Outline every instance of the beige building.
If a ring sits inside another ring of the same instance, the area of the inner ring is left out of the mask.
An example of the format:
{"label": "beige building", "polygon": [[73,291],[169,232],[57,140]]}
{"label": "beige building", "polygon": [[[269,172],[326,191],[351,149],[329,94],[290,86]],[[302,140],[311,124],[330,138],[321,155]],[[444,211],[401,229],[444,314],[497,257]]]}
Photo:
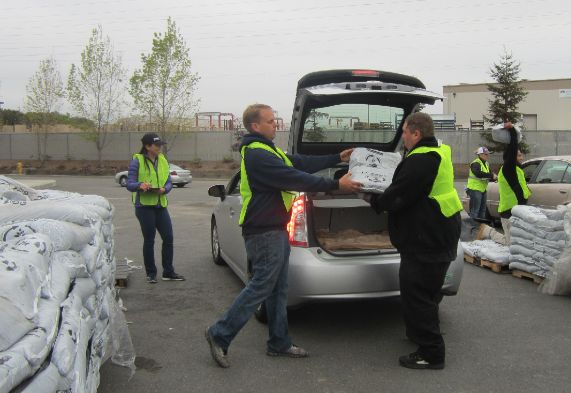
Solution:
{"label": "beige building", "polygon": [[[525,100],[521,102],[518,109],[523,115],[523,122],[527,130],[571,130],[571,79],[553,79],[549,80],[526,80],[521,83],[528,93]],[[443,105],[444,114],[455,114],[457,128],[476,128],[476,124],[481,123],[488,111],[489,101],[492,97],[487,88],[487,84],[460,84],[443,86],[443,94],[445,98]],[[486,127],[491,126],[486,123]],[[473,127],[470,127],[472,121]]]}

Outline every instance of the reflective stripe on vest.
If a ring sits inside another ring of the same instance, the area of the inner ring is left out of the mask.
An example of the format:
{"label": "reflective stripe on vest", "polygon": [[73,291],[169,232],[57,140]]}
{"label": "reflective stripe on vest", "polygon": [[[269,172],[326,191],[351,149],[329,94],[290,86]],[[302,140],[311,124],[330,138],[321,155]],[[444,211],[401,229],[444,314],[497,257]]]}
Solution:
{"label": "reflective stripe on vest", "polygon": [[[139,163],[138,178],[138,182],[141,183],[145,182],[150,183],[152,188],[162,188],[166,184],[170,171],[168,162],[162,153],[158,155],[157,171],[156,172],[152,162],[142,154],[135,154],[133,157],[137,159]],[[139,190],[139,191],[132,193],[132,200],[135,205],[137,194],[139,197],[139,203],[143,206],[156,206],[160,203],[161,207],[166,207],[168,204],[166,194],[158,194],[154,192],[143,192]]]}
{"label": "reflective stripe on vest", "polygon": [[431,152],[436,152],[441,158],[437,174],[428,197],[436,200],[440,208],[441,213],[448,218],[461,211],[463,207],[454,186],[454,176],[451,155],[451,148],[447,145],[443,144],[438,147],[420,147],[416,148],[407,154],[408,157],[413,154],[423,154]]}
{"label": "reflective stripe on vest", "polygon": [[[242,198],[242,206],[239,221],[239,225],[242,225],[244,221],[248,205],[252,197],[252,192],[250,188],[244,161],[245,153],[245,148],[259,148],[265,150],[274,154],[284,161],[287,167],[293,167],[293,165],[284,152],[277,147],[273,149],[269,146],[260,142],[253,142],[248,145],[242,147],[241,152],[241,158],[242,156],[241,165],[240,190]],[[286,211],[289,212],[297,195],[297,193],[285,191],[281,191],[282,198]]]}
{"label": "reflective stripe on vest", "polygon": [[[503,173],[503,167],[499,169],[498,177],[499,199],[498,213],[500,213],[511,210],[515,206],[518,204],[517,197],[507,181]],[[531,192],[527,186],[525,179],[525,175],[524,171],[520,168],[516,166],[516,173],[518,181],[523,191],[524,198],[528,199],[531,194]]]}
{"label": "reflective stripe on vest", "polygon": [[[467,185],[467,189],[473,190],[481,192],[486,192],[487,187],[489,180],[488,178],[480,178],[476,177],[472,170],[470,164],[470,168],[469,175]],[[480,158],[476,158],[471,164],[476,163],[480,163],[480,169],[482,173],[490,173],[488,161],[484,163]]]}

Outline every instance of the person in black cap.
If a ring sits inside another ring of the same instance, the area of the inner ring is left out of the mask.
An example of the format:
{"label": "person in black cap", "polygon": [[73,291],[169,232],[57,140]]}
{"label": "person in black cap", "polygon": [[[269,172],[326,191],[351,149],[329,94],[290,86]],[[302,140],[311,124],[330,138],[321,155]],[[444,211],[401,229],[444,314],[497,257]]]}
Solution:
{"label": "person in black cap", "polygon": [[129,167],[127,185],[127,189],[132,192],[132,200],[135,207],[135,213],[140,224],[144,239],[143,252],[144,262],[148,283],[157,283],[157,270],[154,258],[154,244],[155,236],[157,229],[162,239],[162,265],[163,269],[162,280],[167,281],[185,281],[185,277],[174,272],[173,259],[174,240],[171,220],[167,209],[168,201],[166,195],[172,190],[172,184],[168,161],[161,152],[161,148],[165,144],[156,133],[147,133],[141,138],[142,146],[140,152],[134,155]]}

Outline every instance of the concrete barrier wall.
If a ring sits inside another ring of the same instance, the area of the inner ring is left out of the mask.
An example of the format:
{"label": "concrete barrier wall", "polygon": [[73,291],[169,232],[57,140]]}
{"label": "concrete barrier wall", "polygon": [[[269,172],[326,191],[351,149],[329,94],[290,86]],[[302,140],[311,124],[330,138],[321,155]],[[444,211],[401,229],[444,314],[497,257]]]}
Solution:
{"label": "concrete barrier wall", "polygon": [[[168,143],[170,160],[187,160],[219,161],[231,158],[239,160],[239,153],[231,151],[235,140],[234,134],[227,132],[190,132],[188,133],[169,136]],[[76,133],[48,134],[47,145],[47,155],[53,160],[98,160],[98,155],[95,143]],[[553,155],[571,155],[571,131],[529,131],[524,134],[531,151],[526,158]],[[453,162],[458,164],[471,162],[475,157],[474,152],[478,146],[485,145],[481,137],[482,131],[468,130],[459,131],[437,131],[436,136],[452,147]],[[38,146],[36,134],[0,133],[0,159],[29,160],[38,159]],[[103,160],[127,160],[141,148],[140,140],[144,133],[132,132],[108,133],[102,156]],[[355,135],[355,131],[345,132],[328,132],[327,140],[333,142],[356,140],[367,142],[375,141],[382,142],[392,139],[393,131],[382,130],[374,132],[362,131],[359,135]],[[290,131],[277,131],[275,142],[277,146],[286,150]],[[490,163],[502,163],[501,153],[490,155]]]}

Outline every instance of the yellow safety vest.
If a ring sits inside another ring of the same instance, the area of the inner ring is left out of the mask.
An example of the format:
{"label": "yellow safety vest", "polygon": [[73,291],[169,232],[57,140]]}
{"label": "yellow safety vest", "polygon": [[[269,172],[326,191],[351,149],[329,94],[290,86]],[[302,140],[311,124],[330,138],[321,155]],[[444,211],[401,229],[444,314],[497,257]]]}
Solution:
{"label": "yellow safety vest", "polygon": [[[499,169],[498,177],[499,199],[498,213],[500,213],[511,210],[515,206],[518,204],[517,197],[507,181],[503,173],[503,167]],[[531,192],[527,186],[525,179],[525,175],[523,170],[516,166],[516,172],[518,181],[523,191],[524,197],[527,200],[531,194]]]}
{"label": "yellow safety vest", "polygon": [[[248,145],[242,147],[241,152],[241,167],[240,190],[243,202],[239,220],[239,225],[242,225],[244,221],[248,205],[252,197],[252,191],[251,191],[247,175],[244,160],[246,148],[260,148],[272,153],[281,158],[288,167],[293,167],[293,165],[289,159],[282,150],[277,147],[273,149],[269,146],[260,142],[253,142]],[[298,193],[287,191],[281,191],[281,194],[286,211],[289,212]]]}
{"label": "yellow safety vest", "polygon": [[[152,188],[163,188],[167,181],[170,171],[168,161],[161,152],[158,156],[157,172],[155,171],[154,164],[142,154],[137,153],[133,157],[139,160],[138,182],[142,183],[145,182],[150,183]],[[158,194],[154,192],[144,192],[139,190],[132,193],[132,200],[134,204],[138,193],[139,197],[139,203],[144,206],[156,206],[160,203],[161,207],[166,207],[168,204],[166,194]]]}
{"label": "yellow safety vest", "polygon": [[441,158],[437,174],[428,197],[437,201],[440,208],[441,213],[448,218],[461,211],[463,208],[457,192],[454,186],[454,176],[451,155],[451,148],[447,145],[443,144],[438,147],[418,147],[408,153],[406,158],[413,154],[422,154],[432,152],[436,152]]}
{"label": "yellow safety vest", "polygon": [[[472,170],[470,165],[469,175],[467,185],[467,189],[473,190],[481,192],[486,192],[487,187],[489,180],[488,178],[480,178],[476,177]],[[489,163],[487,162],[484,163],[480,158],[476,158],[471,164],[478,162],[480,165],[480,170],[484,173],[490,173]]]}

